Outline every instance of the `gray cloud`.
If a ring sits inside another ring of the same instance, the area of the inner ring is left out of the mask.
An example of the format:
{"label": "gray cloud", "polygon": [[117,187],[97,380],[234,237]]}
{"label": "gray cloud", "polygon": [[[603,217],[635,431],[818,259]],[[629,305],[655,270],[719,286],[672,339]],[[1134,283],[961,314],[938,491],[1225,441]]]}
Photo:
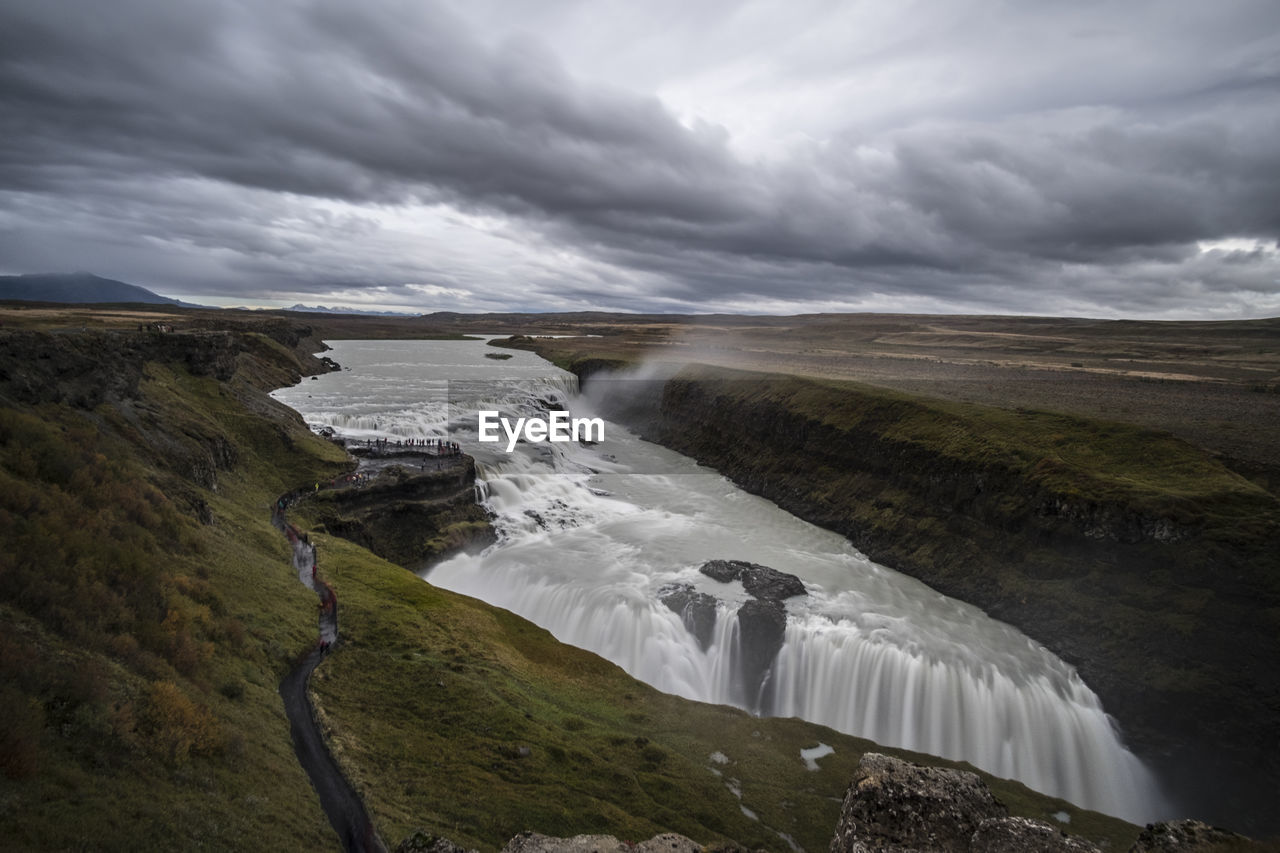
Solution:
{"label": "gray cloud", "polygon": [[[1049,4],[1005,12],[1007,28],[974,29],[960,13],[916,34],[898,17],[883,51],[819,20],[803,22],[772,47],[768,6],[757,19],[704,9],[663,40],[659,21],[632,11],[626,26],[650,29],[596,80],[582,68],[607,61],[599,44],[585,44],[585,6],[560,2],[553,17],[571,37],[558,42],[516,7],[490,3],[469,19],[441,4],[323,0],[298,4],[22,1],[0,11],[0,96],[6,129],[0,140],[0,262],[14,272],[80,267],[192,295],[314,294],[422,305],[425,294],[479,310],[512,306],[710,309],[927,306],[932,310],[992,310],[1154,315],[1210,311],[1280,313],[1280,145],[1280,13],[1266,3],[1228,4],[1206,18],[1198,4],[1129,9]],[[716,124],[717,109],[737,122],[733,99],[708,102],[708,119],[682,118],[667,100],[627,85],[646,54],[658,62],[707,41],[707,55],[677,62],[691,81],[756,58],[742,102],[813,90],[818,106],[779,110],[781,148],[744,151],[732,127]],[[877,75],[910,83],[917,73],[927,94],[875,101]],[[1199,243],[1253,237],[1273,249],[1202,251]],[[864,87],[866,101],[844,99],[840,88]]]}

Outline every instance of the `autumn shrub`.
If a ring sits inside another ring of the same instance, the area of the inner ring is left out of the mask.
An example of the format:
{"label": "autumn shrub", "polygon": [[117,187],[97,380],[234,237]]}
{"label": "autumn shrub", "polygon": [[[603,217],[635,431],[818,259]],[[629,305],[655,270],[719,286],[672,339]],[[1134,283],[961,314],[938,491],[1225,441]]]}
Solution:
{"label": "autumn shrub", "polygon": [[[171,670],[195,678],[213,656],[215,640],[243,635],[241,627],[231,622],[221,596],[211,583],[174,564],[175,552],[200,540],[197,523],[181,514],[164,491],[148,480],[145,467],[132,462],[132,451],[82,423],[58,423],[16,410],[0,409],[0,540],[8,544],[0,558],[0,601],[9,601],[83,649],[108,653],[149,679],[171,677]],[[166,665],[157,667],[155,657],[162,658]]]}
{"label": "autumn shrub", "polygon": [[218,722],[207,708],[194,702],[173,681],[153,682],[148,691],[138,728],[151,749],[174,763],[182,763],[192,756],[211,755],[221,751],[225,744],[225,736]]}

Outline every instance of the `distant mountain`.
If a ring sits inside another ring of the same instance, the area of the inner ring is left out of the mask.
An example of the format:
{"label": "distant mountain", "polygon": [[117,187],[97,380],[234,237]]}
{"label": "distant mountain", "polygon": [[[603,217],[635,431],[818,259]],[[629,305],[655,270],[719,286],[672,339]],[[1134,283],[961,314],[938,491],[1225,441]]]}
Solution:
{"label": "distant mountain", "polygon": [[84,272],[67,274],[32,274],[13,276],[0,276],[0,299],[65,303],[130,303],[165,304],[186,307],[205,307],[158,295],[142,287]]}
{"label": "distant mountain", "polygon": [[381,311],[357,309],[339,307],[315,306],[308,306],[301,304],[296,304],[282,310],[301,312],[381,316],[410,317],[419,315],[411,312]]}

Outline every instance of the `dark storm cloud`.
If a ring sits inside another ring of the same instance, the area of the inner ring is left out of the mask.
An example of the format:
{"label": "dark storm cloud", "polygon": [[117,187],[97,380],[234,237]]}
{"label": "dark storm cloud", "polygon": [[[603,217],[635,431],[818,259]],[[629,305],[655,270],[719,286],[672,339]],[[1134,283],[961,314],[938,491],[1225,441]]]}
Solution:
{"label": "dark storm cloud", "polygon": [[[542,244],[566,247],[619,272],[545,272],[545,286],[589,304],[694,306],[764,298],[839,302],[872,294],[1026,310],[1069,288],[1087,309],[1148,312],[1233,292],[1277,293],[1273,256],[1203,259],[1196,241],[1280,235],[1280,112],[1274,51],[1216,58],[1211,71],[1179,81],[1116,80],[1116,103],[1093,103],[1066,82],[1028,92],[1011,83],[1008,100],[884,129],[851,128],[777,158],[750,158],[734,150],[723,127],[679,120],[658,99],[572,76],[550,49],[534,38],[490,38],[440,5],[415,2],[127,3],[21,2],[0,13],[0,188],[23,209],[0,221],[0,250],[9,262],[63,255],[88,268],[96,256],[226,293],[243,292],[237,279],[267,279],[298,291],[395,285],[384,293],[411,298],[400,286],[426,278],[442,287],[483,288],[478,275],[386,256],[341,259],[332,246],[369,238],[376,227],[355,214],[299,213],[298,197],[368,205],[440,205],[481,216],[499,213]],[[1239,26],[1261,33],[1278,18],[1262,6],[1241,7]]]}

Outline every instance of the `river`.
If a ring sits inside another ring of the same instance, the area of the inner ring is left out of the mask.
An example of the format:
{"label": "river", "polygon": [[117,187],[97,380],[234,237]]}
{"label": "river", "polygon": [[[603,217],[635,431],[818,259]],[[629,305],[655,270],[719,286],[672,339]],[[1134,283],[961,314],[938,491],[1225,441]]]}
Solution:
{"label": "river", "polygon": [[[589,447],[576,443],[521,444],[509,455],[502,444],[477,442],[476,409],[497,409],[510,416],[540,415],[553,403],[578,416],[596,415],[590,394],[578,395],[576,378],[529,353],[488,347],[477,341],[340,341],[329,354],[346,368],[273,394],[315,426],[330,426],[347,438],[451,438],[477,459],[478,497],[492,514],[499,541],[481,553],[457,555],[427,570],[428,582],[504,607],[546,628],[562,641],[594,651],[660,690],[702,701],[735,705],[757,713],[801,717],[875,742],[958,759],[1071,802],[1140,823],[1160,818],[1163,807],[1153,775],[1122,744],[1116,725],[1074,669],[1014,628],[863,556],[841,537],[800,520],[681,455],[641,440],[615,423],[605,422],[605,439]],[[785,635],[764,690],[744,690],[737,610],[749,597],[740,582],[720,583],[697,571],[710,559],[746,560],[799,576],[808,594],[788,599]],[[714,630],[705,651],[677,613],[658,600],[674,584],[718,598]],[[508,361],[484,357],[496,351],[513,355]]]}

